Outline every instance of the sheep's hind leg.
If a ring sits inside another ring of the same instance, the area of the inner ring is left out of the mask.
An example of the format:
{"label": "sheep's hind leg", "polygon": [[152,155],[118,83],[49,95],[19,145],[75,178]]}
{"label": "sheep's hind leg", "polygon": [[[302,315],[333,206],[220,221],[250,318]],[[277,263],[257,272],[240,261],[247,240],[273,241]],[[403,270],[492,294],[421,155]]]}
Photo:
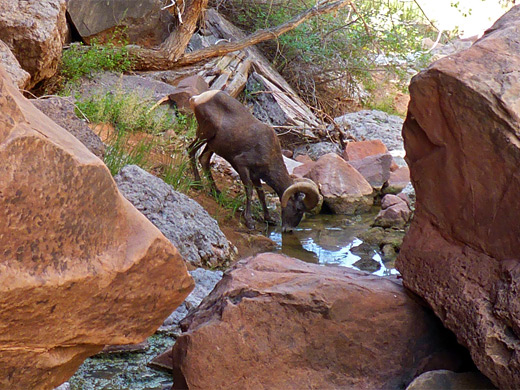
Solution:
{"label": "sheep's hind leg", "polygon": [[189,145],[187,149],[189,154],[190,163],[194,177],[195,181],[199,183],[199,186],[201,183],[201,179],[197,168],[196,161],[196,154],[199,149],[204,145],[204,142],[201,142],[198,138],[194,138],[196,139]]}
{"label": "sheep's hind leg", "polygon": [[216,183],[212,175],[210,168],[210,162],[211,158],[214,153],[213,151],[209,150],[209,146],[206,146],[206,147],[202,153],[199,158],[203,171],[209,180],[211,188],[215,193],[215,194],[219,195],[221,193],[219,189],[217,188]]}
{"label": "sheep's hind leg", "polygon": [[247,228],[252,229],[255,227],[251,214],[251,206],[252,190],[253,184],[251,180],[249,172],[247,168],[241,166],[237,166],[237,170],[240,176],[240,178],[243,183],[245,187],[246,197],[246,205],[244,213],[245,224]]}

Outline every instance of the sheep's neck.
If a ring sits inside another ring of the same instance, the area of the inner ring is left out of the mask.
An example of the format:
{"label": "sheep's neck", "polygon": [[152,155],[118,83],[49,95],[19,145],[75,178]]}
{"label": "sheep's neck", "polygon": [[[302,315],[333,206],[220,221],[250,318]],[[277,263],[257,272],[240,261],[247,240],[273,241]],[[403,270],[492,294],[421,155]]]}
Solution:
{"label": "sheep's neck", "polygon": [[266,183],[275,191],[280,199],[281,199],[285,190],[293,184],[293,181],[289,175],[286,169],[281,169],[279,170],[272,170],[270,176],[265,178]]}

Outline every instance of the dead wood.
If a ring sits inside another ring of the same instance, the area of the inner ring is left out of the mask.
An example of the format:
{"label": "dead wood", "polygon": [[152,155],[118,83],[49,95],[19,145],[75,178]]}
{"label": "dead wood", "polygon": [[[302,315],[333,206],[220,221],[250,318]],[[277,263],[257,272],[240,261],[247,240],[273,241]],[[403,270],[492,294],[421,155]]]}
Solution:
{"label": "dead wood", "polygon": [[267,40],[273,39],[295,28],[307,20],[315,16],[334,12],[346,6],[351,5],[351,0],[341,0],[331,3],[327,1],[320,3],[296,16],[290,20],[278,26],[272,28],[259,30],[243,39],[233,42],[225,42],[189,53],[184,53],[192,34],[195,30],[196,23],[208,0],[194,0],[191,6],[186,9],[182,24],[176,29],[159,49],[147,49],[136,46],[128,46],[129,53],[134,57],[134,70],[165,70],[190,65],[216,57],[223,56],[229,53],[240,50]]}

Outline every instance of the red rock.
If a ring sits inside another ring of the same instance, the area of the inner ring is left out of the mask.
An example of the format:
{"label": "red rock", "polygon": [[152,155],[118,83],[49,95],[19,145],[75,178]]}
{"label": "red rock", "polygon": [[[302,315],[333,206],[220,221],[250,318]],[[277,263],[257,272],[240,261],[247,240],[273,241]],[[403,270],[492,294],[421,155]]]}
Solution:
{"label": "red rock", "polygon": [[402,228],[409,222],[412,213],[408,203],[400,197],[389,194],[383,197],[381,204],[382,209],[375,218],[374,226],[380,226],[386,228]]}
{"label": "red rock", "polygon": [[410,182],[410,171],[407,166],[399,167],[393,171],[391,170],[386,186],[383,189],[383,193],[393,194],[397,194],[401,192]]}
{"label": "red rock", "polygon": [[380,154],[368,156],[362,159],[349,161],[349,162],[354,168],[360,172],[370,185],[376,190],[380,190],[388,180],[391,174],[390,169],[392,157],[388,152],[384,154]]}
{"label": "red rock", "polygon": [[120,194],[107,167],[74,137],[47,117],[20,94],[0,66],[0,208],[0,308],[0,389],[49,389],[61,384],[71,376],[86,357],[100,351],[106,344],[129,344],[141,342],[161,325],[163,321],[184,299],[193,287],[193,280],[187,273],[185,263],[171,243]]}
{"label": "red rock", "polygon": [[388,153],[388,149],[381,140],[364,140],[366,141],[348,142],[346,145],[342,157],[347,161],[360,160],[370,156]]}
{"label": "red rock", "polygon": [[301,154],[303,155],[299,155],[293,159],[295,159],[297,161],[305,164],[306,163],[314,162],[311,157],[306,154]]}
{"label": "red rock", "polygon": [[440,322],[426,309],[409,296],[396,279],[381,278],[343,267],[328,267],[307,263],[285,256],[267,253],[238,262],[223,278],[194,314],[188,316],[183,325],[185,332],[178,337],[172,353],[174,371],[174,388],[205,389],[384,389],[401,388],[422,372],[441,368],[457,370],[461,361]]}
{"label": "red rock", "polygon": [[504,389],[520,389],[520,263],[519,259],[520,213],[518,202],[520,191],[520,177],[518,170],[520,163],[519,121],[520,57],[517,35],[520,28],[520,6],[515,6],[489,29],[481,39],[468,49],[440,60],[414,78],[410,86],[411,100],[403,131],[407,159],[416,193],[416,211],[409,231],[405,238],[397,263],[406,286],[424,298],[445,324],[470,351],[476,366],[498,387]]}
{"label": "red rock", "polygon": [[324,198],[324,202],[335,214],[351,214],[368,210],[373,205],[372,187],[359,172],[343,159],[335,153],[329,153],[319,158],[318,160],[306,176],[318,184],[320,191]]}
{"label": "red rock", "polygon": [[174,102],[179,110],[183,112],[192,112],[189,103],[189,99],[193,96],[197,95],[208,90],[209,90],[209,86],[202,76],[198,75],[194,75],[185,78],[180,81],[177,86],[175,91],[168,96],[170,100]]}
{"label": "red rock", "polygon": [[293,169],[292,174],[296,177],[302,178],[306,176],[314,167],[316,163],[315,161],[310,160],[310,162],[303,163],[302,165],[298,166]]}

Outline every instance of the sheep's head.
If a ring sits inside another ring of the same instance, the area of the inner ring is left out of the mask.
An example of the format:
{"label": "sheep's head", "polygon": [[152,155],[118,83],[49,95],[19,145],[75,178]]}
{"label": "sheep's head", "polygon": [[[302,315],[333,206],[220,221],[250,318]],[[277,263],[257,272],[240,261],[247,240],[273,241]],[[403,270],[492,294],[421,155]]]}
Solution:
{"label": "sheep's head", "polygon": [[282,230],[286,231],[290,230],[298,225],[303,217],[305,211],[312,210],[319,203],[319,191],[317,186],[311,179],[300,179],[287,188],[283,194],[281,201],[282,213]]}

